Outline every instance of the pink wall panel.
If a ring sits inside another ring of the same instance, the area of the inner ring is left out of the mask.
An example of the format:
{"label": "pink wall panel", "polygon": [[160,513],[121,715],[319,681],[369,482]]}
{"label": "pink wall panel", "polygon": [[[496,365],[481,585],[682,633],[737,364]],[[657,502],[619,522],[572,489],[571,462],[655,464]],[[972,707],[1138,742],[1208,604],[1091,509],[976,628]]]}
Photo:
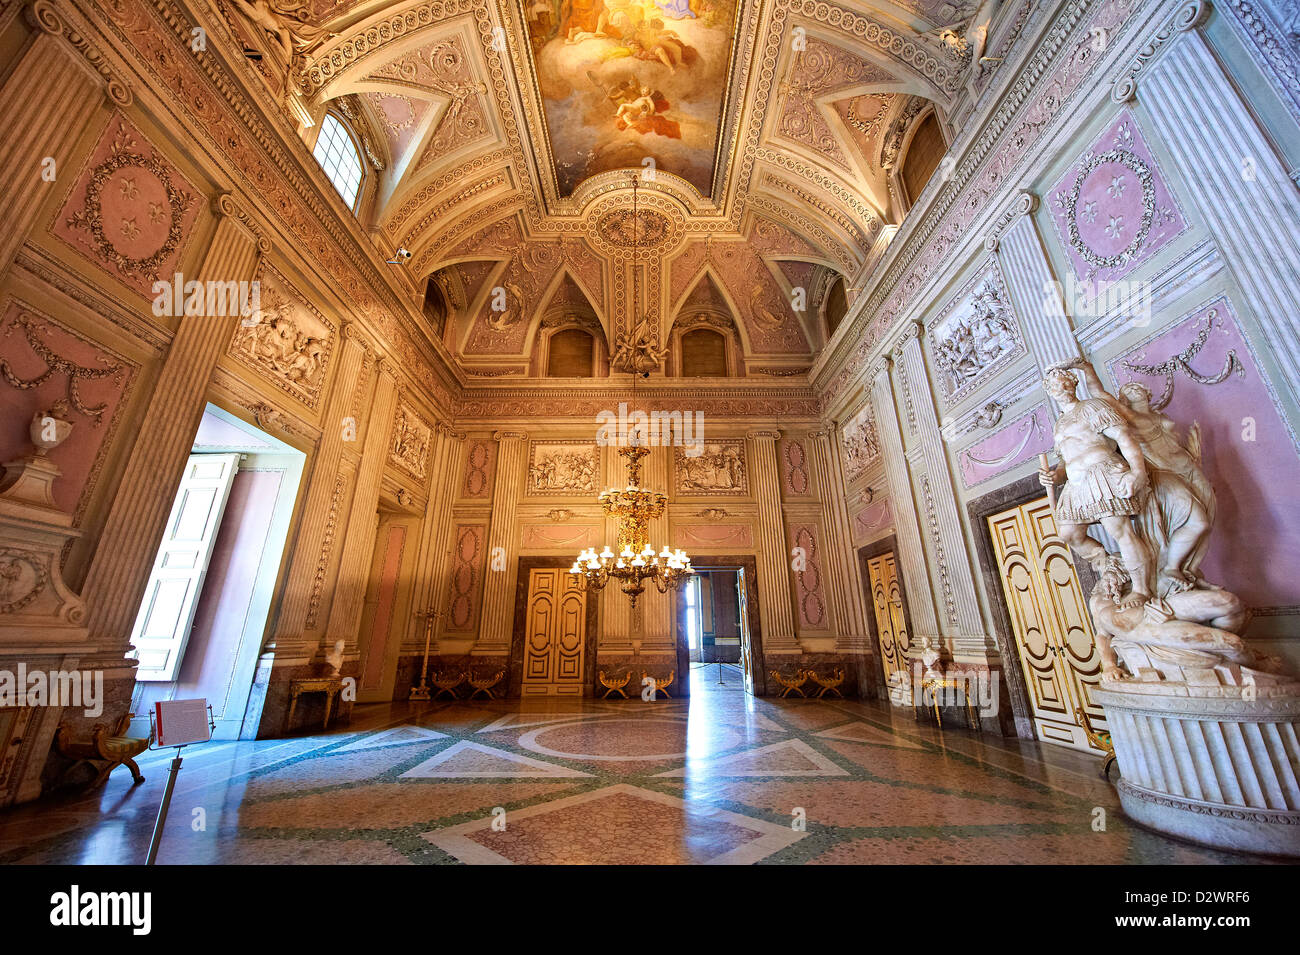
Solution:
{"label": "pink wall panel", "polygon": [[803,572],[794,574],[796,605],[801,625],[806,628],[825,629],[829,626],[826,616],[826,607],[823,589],[818,532],[815,524],[791,524],[786,531],[792,547],[802,549],[805,564]]}
{"label": "pink wall panel", "polygon": [[[48,455],[64,474],[54,485],[55,502],[62,510],[77,512],[84,492],[91,485],[98,459],[114,429],[115,417],[136,368],[62,326],[27,309],[19,303],[9,303],[0,327],[0,462],[11,460],[33,450],[27,433],[33,414],[49,410],[58,399],[70,399],[71,376],[75,376],[75,394],[82,407],[98,414],[85,414],[73,407],[66,417],[75,425],[68,438]],[[75,369],[86,369],[97,377],[88,377]]]}

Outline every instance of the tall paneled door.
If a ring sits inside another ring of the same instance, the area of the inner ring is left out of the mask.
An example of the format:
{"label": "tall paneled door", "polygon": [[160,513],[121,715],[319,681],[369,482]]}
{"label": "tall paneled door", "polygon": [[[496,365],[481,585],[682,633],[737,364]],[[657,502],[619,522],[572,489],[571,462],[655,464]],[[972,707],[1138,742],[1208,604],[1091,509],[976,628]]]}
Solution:
{"label": "tall paneled door", "polygon": [[886,688],[899,680],[906,684],[908,667],[907,653],[909,638],[896,559],[892,550],[869,559],[867,565],[874,615],[877,626],[880,652]]}
{"label": "tall paneled door", "polygon": [[1075,711],[1083,708],[1094,728],[1105,728],[1103,709],[1091,702],[1089,689],[1100,681],[1101,663],[1087,606],[1068,545],[1058,536],[1051,507],[1045,497],[993,515],[988,520],[1018,654],[1026,683],[1036,736],[1040,739],[1094,752]]}
{"label": "tall paneled door", "polygon": [[536,568],[530,570],[521,692],[521,696],[582,696],[584,691],[587,592],[563,568]]}

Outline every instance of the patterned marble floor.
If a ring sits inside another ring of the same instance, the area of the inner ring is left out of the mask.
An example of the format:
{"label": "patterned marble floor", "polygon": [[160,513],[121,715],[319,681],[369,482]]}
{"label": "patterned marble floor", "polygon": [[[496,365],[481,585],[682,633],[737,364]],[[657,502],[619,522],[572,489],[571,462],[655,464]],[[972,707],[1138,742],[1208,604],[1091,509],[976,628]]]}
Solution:
{"label": "patterned marble floor", "polygon": [[[738,689],[735,675],[719,688],[713,667],[695,675],[692,701],[549,701],[357,706],[352,725],[307,738],[208,744],[186,754],[159,858],[161,863],[627,863],[1238,863],[1264,860],[1198,849],[1135,827],[1122,819],[1113,788],[1097,776],[1097,760],[1061,748],[915,723],[871,702],[752,699]],[[170,758],[170,752],[145,754],[146,783],[134,788],[122,769],[93,797],[66,797],[0,814],[0,863],[135,863],[144,858]],[[1094,831],[1097,808],[1105,811],[1105,831]]]}

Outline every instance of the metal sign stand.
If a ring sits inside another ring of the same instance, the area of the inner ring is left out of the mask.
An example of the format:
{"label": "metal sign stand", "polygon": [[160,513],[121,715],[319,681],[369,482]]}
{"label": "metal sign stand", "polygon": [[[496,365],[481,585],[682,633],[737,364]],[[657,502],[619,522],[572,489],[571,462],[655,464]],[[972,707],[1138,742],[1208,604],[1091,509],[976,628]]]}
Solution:
{"label": "metal sign stand", "polygon": [[[152,836],[145,865],[150,866],[155,864],[176,781],[182,762],[181,752],[188,743],[175,746],[176,754],[170,763],[170,771]],[[209,713],[209,729],[215,729],[215,721],[210,703],[207,708]],[[156,739],[153,711],[150,711],[151,737]]]}

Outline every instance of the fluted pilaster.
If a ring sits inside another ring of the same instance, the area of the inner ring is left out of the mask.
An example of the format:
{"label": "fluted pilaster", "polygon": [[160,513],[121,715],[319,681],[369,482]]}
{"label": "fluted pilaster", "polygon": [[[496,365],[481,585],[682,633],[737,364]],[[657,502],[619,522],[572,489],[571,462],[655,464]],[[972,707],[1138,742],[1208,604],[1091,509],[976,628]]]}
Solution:
{"label": "fluted pilaster", "polygon": [[899,563],[905,583],[913,631],[913,643],[919,645],[921,639],[927,637],[937,645],[939,641],[939,627],[925,560],[909,474],[887,360],[881,360],[870,372],[873,409],[895,525]]}
{"label": "fluted pilaster", "polygon": [[286,580],[276,631],[275,644],[281,655],[313,652],[317,642],[315,638],[302,639],[304,632],[310,629],[312,595],[325,583],[317,577],[326,573],[332,555],[327,553],[337,539],[337,514],[334,502],[344,444],[357,430],[354,422],[349,423],[353,398],[367,352],[367,343],[357,335],[355,325],[347,324],[343,329],[336,368],[322,415],[322,432],[312,457],[296,545]]}
{"label": "fluted pilaster", "polygon": [[779,431],[755,431],[748,434],[751,453],[750,468],[753,490],[758,506],[759,544],[757,558],[763,648],[765,652],[791,652],[799,649],[794,626],[790,575],[785,546],[786,541],[782,511],[779,471],[776,443],[780,436]]}
{"label": "fluted pilaster", "polygon": [[[527,448],[527,434],[519,432],[497,432],[492,436],[499,443],[489,536],[488,569],[486,577],[479,640],[474,650],[505,653],[509,650],[513,626],[513,605],[517,574],[517,562],[512,558],[517,549],[513,546],[516,523],[515,513],[524,479]],[[498,560],[505,560],[504,567],[500,570]]]}
{"label": "fluted pilaster", "polygon": [[[4,116],[5,134],[0,140],[0,224],[0,275],[7,271],[15,255],[32,230],[41,203],[75,170],[71,150],[94,114],[104,106],[104,97],[98,94],[96,82],[77,60],[78,55],[61,36],[67,25],[48,3],[28,8],[28,19],[39,31],[20,56],[0,90],[0,116]],[[53,159],[54,180],[43,179],[47,159]]]}
{"label": "fluted pilaster", "polygon": [[940,591],[937,602],[944,622],[953,630],[954,658],[964,662],[986,662],[989,647],[978,605],[969,556],[956,505],[956,493],[948,466],[946,452],[931,391],[926,384],[928,380],[919,335],[909,333],[904,336],[896,350],[896,359],[905,365],[907,377],[912,384],[911,403],[924,469],[920,476],[921,498],[919,510],[924,516],[938,572]]}
{"label": "fluted pilaster", "polygon": [[[461,458],[465,435],[440,423],[435,428],[430,460],[427,489],[428,501],[421,526],[419,548],[412,589],[412,613],[407,630],[407,641],[422,647],[429,619],[419,614],[429,611],[445,612],[446,573],[452,524],[450,513],[456,497],[456,467]],[[431,647],[435,644],[438,630],[435,618]]]}
{"label": "fluted pilaster", "polygon": [[1029,351],[1041,369],[1078,357],[1082,354],[1067,317],[1061,290],[1050,267],[1041,237],[1031,215],[1038,205],[1037,197],[1025,191],[1017,197],[1012,220],[999,235],[986,243],[995,253]]}
{"label": "fluted pilaster", "polygon": [[[92,560],[82,594],[88,608],[88,625],[93,639],[107,649],[128,648],[130,634],[156,553],[206,402],[207,387],[218,358],[233,337],[239,317],[182,317],[157,374],[153,393],[135,431],[137,435]],[[258,239],[242,222],[229,198],[223,196],[214,206],[219,222],[200,271],[199,280],[252,281],[262,251]]]}
{"label": "fluted pilaster", "polygon": [[[650,651],[670,651],[674,645],[674,631],[672,617],[673,596],[671,592],[662,594],[652,584],[638,601],[638,609],[641,614],[641,631],[642,649]],[[643,479],[645,486],[656,491],[668,493],[673,447],[655,445],[643,463]],[[669,538],[669,520],[666,510],[664,514],[650,523],[648,540],[659,552],[666,544],[671,545]]]}
{"label": "fluted pilaster", "polygon": [[377,510],[383,473],[387,462],[397,399],[397,385],[392,368],[381,360],[377,369],[377,379],[369,407],[370,411],[363,449],[345,532],[342,538],[340,560],[326,632],[326,643],[331,646],[339,640],[345,641],[348,653],[354,648],[367,586],[377,527]]}
{"label": "fluted pilaster", "polygon": [[[599,650],[622,653],[631,652],[635,647],[639,648],[642,636],[636,627],[635,614],[628,599],[621,593],[616,583],[611,583],[599,592],[601,629],[598,638]],[[618,449],[614,444],[602,446],[604,473],[608,476],[607,485],[613,487],[626,487],[628,477],[625,459],[617,453]],[[616,540],[619,528],[617,519],[605,516],[603,541],[610,542],[611,548]]]}
{"label": "fluted pilaster", "polygon": [[1300,400],[1300,313],[1295,306],[1300,297],[1300,195],[1273,147],[1203,37],[1194,28],[1177,36],[1137,87],[1137,97],[1148,113],[1153,130],[1170,156],[1182,182],[1192,184],[1179,197],[1196,209],[1194,218],[1213,225],[1215,239],[1249,309],[1294,399]]}

